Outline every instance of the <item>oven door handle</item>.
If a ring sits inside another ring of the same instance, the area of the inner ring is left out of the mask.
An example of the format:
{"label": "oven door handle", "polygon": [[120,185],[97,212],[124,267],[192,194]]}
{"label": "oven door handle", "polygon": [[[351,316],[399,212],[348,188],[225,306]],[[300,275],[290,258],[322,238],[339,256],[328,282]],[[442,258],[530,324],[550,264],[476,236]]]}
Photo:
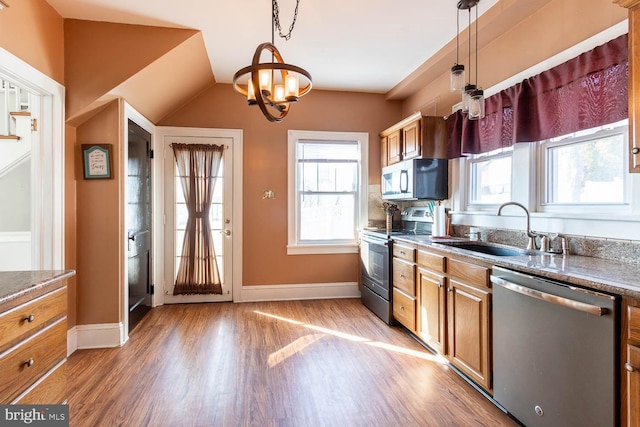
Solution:
{"label": "oven door handle", "polygon": [[388,241],[379,239],[371,238],[370,238],[366,236],[361,236],[361,240],[364,241],[368,243],[380,245],[388,246]]}
{"label": "oven door handle", "polygon": [[590,314],[598,316],[602,316],[610,312],[607,308],[596,306],[567,298],[543,292],[527,287],[520,285],[492,275],[490,279],[493,284],[501,286],[507,289],[520,294],[540,300]]}

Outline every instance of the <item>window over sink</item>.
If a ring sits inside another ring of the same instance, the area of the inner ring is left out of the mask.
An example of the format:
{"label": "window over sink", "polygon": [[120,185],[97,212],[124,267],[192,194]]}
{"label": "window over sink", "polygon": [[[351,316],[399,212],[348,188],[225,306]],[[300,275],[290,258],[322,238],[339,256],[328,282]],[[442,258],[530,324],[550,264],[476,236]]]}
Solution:
{"label": "window over sink", "polygon": [[288,180],[289,224],[287,254],[352,253],[357,252],[357,231],[360,226],[366,224],[367,214],[368,135],[367,133],[298,131],[290,130],[288,134]]}

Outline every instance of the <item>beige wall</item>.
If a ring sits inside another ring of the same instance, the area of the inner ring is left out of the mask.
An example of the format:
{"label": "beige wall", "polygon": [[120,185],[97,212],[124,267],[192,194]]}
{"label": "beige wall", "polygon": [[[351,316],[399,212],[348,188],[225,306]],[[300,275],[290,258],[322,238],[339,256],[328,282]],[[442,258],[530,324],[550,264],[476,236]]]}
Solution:
{"label": "beige wall", "polygon": [[0,46],[56,81],[64,85],[64,69],[63,20],[51,6],[43,0],[19,0],[10,2],[10,7],[0,11]]}
{"label": "beige wall", "polygon": [[[77,211],[77,238],[76,242],[78,271],[77,276],[78,285],[76,307],[78,324],[116,323],[122,320],[121,299],[123,254],[123,207],[122,174],[123,170],[122,149],[122,118],[123,114],[119,101],[113,101],[87,121],[77,128],[76,135],[75,166],[75,175],[77,191],[76,205]],[[112,171],[113,179],[83,179],[81,144],[112,144]]]}
{"label": "beige wall", "polygon": [[[357,280],[357,258],[356,254],[340,255],[300,255],[290,256],[286,255],[287,233],[287,131],[291,129],[300,130],[369,132],[370,160],[369,174],[370,184],[380,183],[380,150],[378,136],[380,131],[401,119],[399,102],[386,102],[383,95],[313,90],[292,107],[288,116],[280,123],[269,123],[257,107],[247,107],[246,98],[234,91],[230,85],[217,84],[185,107],[160,122],[159,125],[174,126],[242,129],[244,146],[243,169],[243,230],[244,234],[243,251],[243,281],[245,285],[252,285],[347,282]],[[276,199],[262,200],[262,193],[268,189],[276,191]]]}

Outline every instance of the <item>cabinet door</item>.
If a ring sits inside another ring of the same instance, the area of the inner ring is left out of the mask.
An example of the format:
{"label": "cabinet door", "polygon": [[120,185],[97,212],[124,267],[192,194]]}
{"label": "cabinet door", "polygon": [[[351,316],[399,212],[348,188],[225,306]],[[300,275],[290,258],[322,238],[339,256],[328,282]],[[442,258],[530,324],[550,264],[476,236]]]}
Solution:
{"label": "cabinet door", "polygon": [[403,159],[407,159],[419,157],[421,153],[420,121],[419,120],[406,126],[402,130],[402,135]]}
{"label": "cabinet door", "polygon": [[431,347],[442,355],[446,349],[446,278],[422,268],[418,268],[418,282],[420,289],[420,298],[419,333],[422,339]]}
{"label": "cabinet door", "polygon": [[387,151],[388,153],[387,158],[388,164],[393,164],[398,162],[402,160],[402,156],[401,137],[400,130],[394,132],[387,137]]}
{"label": "cabinet door", "polygon": [[447,158],[448,156],[449,137],[447,124],[443,117],[427,116],[422,118],[422,131],[421,135],[422,139],[421,148],[421,152],[422,158]]}
{"label": "cabinet door", "polygon": [[448,332],[448,357],[450,361],[470,378],[479,385],[489,390],[491,389],[490,366],[489,315],[490,294],[485,290],[476,288],[450,278],[448,289],[448,322],[447,326]]}
{"label": "cabinet door", "polygon": [[640,399],[637,397],[640,396],[640,347],[632,346],[627,346],[628,353],[627,357],[628,359],[625,367],[627,371],[627,391],[626,395],[628,419],[627,425],[630,427],[640,427]]}
{"label": "cabinet door", "polygon": [[389,162],[388,161],[388,137],[382,137],[381,140],[381,149],[380,147],[381,155],[381,168],[387,166],[388,166]]}

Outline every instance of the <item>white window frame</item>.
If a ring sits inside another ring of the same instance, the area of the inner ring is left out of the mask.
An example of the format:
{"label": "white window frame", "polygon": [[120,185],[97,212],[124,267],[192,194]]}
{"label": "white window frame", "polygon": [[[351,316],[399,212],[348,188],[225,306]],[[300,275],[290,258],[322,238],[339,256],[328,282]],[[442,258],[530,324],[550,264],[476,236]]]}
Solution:
{"label": "white window frame", "polygon": [[471,200],[475,190],[474,185],[475,186],[473,170],[474,165],[487,161],[496,159],[510,157],[511,159],[512,165],[510,173],[511,187],[511,195],[513,196],[513,147],[507,147],[502,149],[496,150],[490,153],[471,155],[466,159],[465,164],[466,175],[465,182],[467,182],[468,187],[468,191],[465,192],[467,210],[482,211],[495,210],[501,204],[497,203],[473,203]]}
{"label": "white window frame", "polygon": [[[628,120],[606,126],[589,133],[578,132],[565,136],[544,141],[538,142],[536,157],[539,166],[537,170],[538,189],[537,198],[537,211],[564,214],[571,213],[578,217],[598,217],[604,214],[613,215],[631,215],[631,204],[633,185],[633,180],[627,170],[628,158]],[[621,150],[623,157],[623,176],[624,194],[622,202],[608,203],[549,203],[547,199],[547,193],[549,186],[547,171],[548,155],[549,149],[585,142],[611,135],[621,135],[623,139]]]}
{"label": "white window frame", "polygon": [[316,141],[337,142],[352,141],[358,143],[360,153],[359,172],[358,199],[356,203],[358,228],[366,225],[368,216],[368,163],[369,137],[368,133],[358,132],[339,132],[317,131],[288,130],[288,238],[287,255],[317,254],[357,253],[358,249],[357,241],[350,243],[301,243],[298,238],[300,215],[300,209],[297,194],[297,146],[299,141]]}

